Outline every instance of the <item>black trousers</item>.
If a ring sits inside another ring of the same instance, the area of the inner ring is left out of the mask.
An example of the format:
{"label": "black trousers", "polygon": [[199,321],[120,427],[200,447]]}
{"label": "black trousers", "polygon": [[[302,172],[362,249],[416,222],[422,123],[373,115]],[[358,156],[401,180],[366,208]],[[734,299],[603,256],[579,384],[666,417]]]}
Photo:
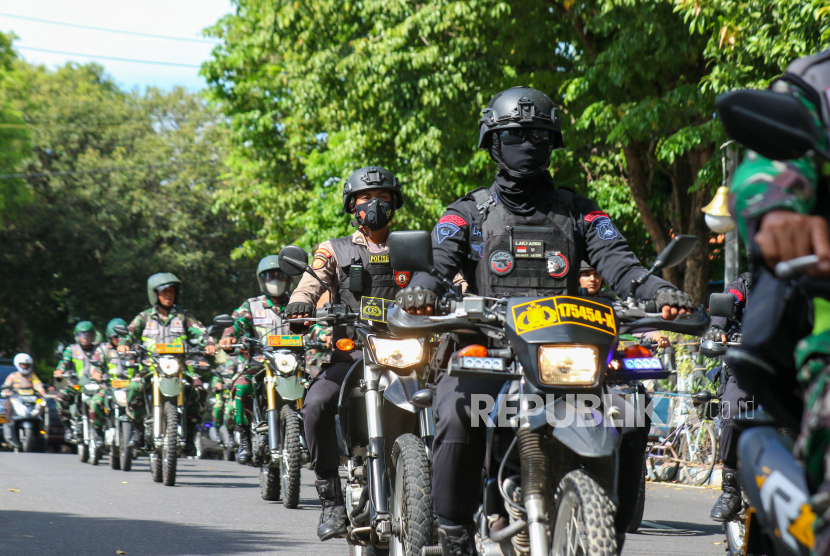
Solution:
{"label": "black trousers", "polygon": [[476,427],[472,426],[471,404],[473,394],[487,394],[495,399],[504,384],[500,381],[452,377],[444,373],[438,377],[433,408],[435,419],[434,458],[432,477],[432,493],[434,506],[440,522],[447,525],[472,523],[474,514],[480,502],[481,475],[485,457],[486,427],[479,419]]}
{"label": "black trousers", "polygon": [[733,471],[737,469],[738,456],[737,451],[739,434],[735,429],[734,418],[747,411],[747,403],[752,397],[739,386],[735,376],[730,376],[724,386],[720,402],[720,414],[723,421],[720,437],[720,456],[725,469]]}
{"label": "black trousers", "polygon": [[337,405],[341,386],[349,370],[354,363],[352,360],[335,363],[320,373],[312,382],[307,393],[303,408],[304,427],[306,439],[309,449],[312,466],[319,480],[327,480],[337,476],[340,462],[340,452],[337,439],[336,426]]}

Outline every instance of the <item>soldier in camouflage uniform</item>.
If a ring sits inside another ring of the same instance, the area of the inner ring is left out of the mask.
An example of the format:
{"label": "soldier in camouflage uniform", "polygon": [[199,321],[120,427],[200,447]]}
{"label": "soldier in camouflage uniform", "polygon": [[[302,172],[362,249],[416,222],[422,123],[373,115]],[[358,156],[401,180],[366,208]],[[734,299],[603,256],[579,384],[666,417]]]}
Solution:
{"label": "soldier in camouflage uniform", "polygon": [[[813,254],[818,255],[819,262],[811,277],[797,288],[792,287],[790,281],[778,280],[764,268],[758,269],[759,279],[754,283],[755,301],[746,309],[741,348],[769,366],[768,372],[739,374],[739,383],[751,392],[768,393],[769,398],[758,400],[766,409],[781,407],[780,414],[787,414],[786,408],[798,408],[796,376],[803,393],[804,411],[795,452],[804,463],[810,490],[815,493],[810,503],[819,518],[815,525],[815,554],[826,554],[830,549],[830,434],[830,283],[830,232],[828,228],[830,206],[827,202],[830,183],[830,166],[811,153],[799,159],[784,162],[770,160],[750,151],[735,174],[730,190],[730,208],[742,237],[760,252],[770,269],[780,261]],[[819,54],[792,62],[784,75],[773,82],[772,91],[794,96],[808,109],[822,133],[817,142],[827,150],[830,118],[830,49]],[[777,382],[773,389],[763,387],[772,375]]]}
{"label": "soldier in camouflage uniform", "polygon": [[[262,295],[248,299],[237,309],[233,312],[234,325],[225,330],[220,345],[226,350],[241,337],[260,339],[268,335],[276,335],[289,334],[289,330],[283,322],[281,314],[284,310],[289,292],[290,278],[279,269],[278,258],[275,254],[261,259],[257,269],[257,277]],[[250,431],[250,421],[248,417],[252,409],[253,386],[249,375],[243,372],[234,382],[232,389],[234,400],[234,417],[235,429],[240,432],[240,440],[237,455],[237,463],[248,464],[251,460]]]}
{"label": "soldier in camouflage uniform", "polygon": [[[214,356],[216,347],[203,324],[186,310],[175,303],[179,297],[181,282],[176,276],[170,273],[159,273],[150,277],[147,284],[148,298],[152,306],[138,314],[127,327],[129,334],[118,348],[118,352],[127,353],[131,344],[140,343],[152,351],[156,343],[183,343],[191,339],[199,339],[208,356]],[[140,446],[143,442],[144,428],[144,418],[147,414],[145,389],[150,375],[146,368],[132,378],[128,392],[128,413],[133,425],[133,434],[129,443],[130,447]],[[202,380],[209,371],[209,367],[205,373],[189,366],[186,373],[193,381],[193,386],[190,390],[186,411],[188,416],[185,453],[190,454],[195,453],[194,437],[205,406],[207,394]]]}
{"label": "soldier in camouflage uniform", "polygon": [[213,440],[217,442],[221,441],[218,435],[218,428],[225,424],[231,429],[234,416],[232,409],[234,405],[229,400],[230,387],[236,374],[244,370],[246,356],[238,351],[229,355],[226,361],[217,367],[218,376],[214,376],[211,381],[210,387],[215,396],[213,411],[214,423],[210,433]]}
{"label": "soldier in camouflage uniform", "polygon": [[[101,380],[102,376],[100,370],[96,369],[93,361],[101,361],[94,358],[96,330],[93,324],[88,321],[81,321],[75,326],[74,333],[76,343],[70,345],[64,349],[62,357],[53,373],[55,378],[68,378],[74,375],[78,377],[87,376],[95,380]],[[65,427],[65,442],[77,442],[71,422],[71,408],[76,402],[78,391],[68,385],[56,395],[56,401],[59,409],[60,417]]]}
{"label": "soldier in camouflage uniform", "polygon": [[324,327],[318,324],[314,324],[307,338],[312,342],[321,342],[326,346],[325,349],[311,349],[306,352],[306,367],[311,373],[310,369],[314,368],[318,369],[315,375],[319,374],[319,370],[324,363],[330,363],[332,346],[332,327]]}

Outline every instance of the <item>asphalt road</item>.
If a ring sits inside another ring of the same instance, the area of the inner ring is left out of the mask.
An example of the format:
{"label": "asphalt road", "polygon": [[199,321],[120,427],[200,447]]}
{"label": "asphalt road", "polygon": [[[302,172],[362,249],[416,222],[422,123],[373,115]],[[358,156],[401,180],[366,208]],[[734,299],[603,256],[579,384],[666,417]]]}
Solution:
{"label": "asphalt road", "polygon": [[[178,486],[168,487],[152,482],[145,457],[135,462],[133,472],[111,471],[105,458],[99,467],[79,463],[76,456],[64,454],[17,454],[5,452],[0,453],[0,554],[20,556],[84,555],[179,556],[297,554],[348,554],[345,540],[334,540],[319,544],[315,532],[320,510],[311,472],[304,470],[300,508],[290,511],[279,502],[267,502],[260,499],[257,470],[230,462],[214,460],[179,460]],[[707,519],[719,491],[650,484],[647,493],[645,524],[638,533],[628,535],[623,555],[723,554],[721,528]]]}

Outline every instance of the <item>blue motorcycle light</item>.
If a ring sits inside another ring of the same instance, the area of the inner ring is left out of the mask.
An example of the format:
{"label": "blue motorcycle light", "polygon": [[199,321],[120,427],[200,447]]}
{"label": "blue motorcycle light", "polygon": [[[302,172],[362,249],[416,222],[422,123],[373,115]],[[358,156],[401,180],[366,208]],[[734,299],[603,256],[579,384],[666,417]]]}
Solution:
{"label": "blue motorcycle light", "polygon": [[645,370],[662,370],[662,363],[659,358],[655,357],[649,358],[629,358],[623,359],[623,363],[626,370],[632,371]]}

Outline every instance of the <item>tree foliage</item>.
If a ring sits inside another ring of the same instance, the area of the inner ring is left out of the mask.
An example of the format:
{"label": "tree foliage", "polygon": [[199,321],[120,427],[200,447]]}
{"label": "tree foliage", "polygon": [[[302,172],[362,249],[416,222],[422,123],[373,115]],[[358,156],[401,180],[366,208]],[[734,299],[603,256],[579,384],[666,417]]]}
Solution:
{"label": "tree foliage", "polygon": [[213,211],[216,191],[221,189],[226,128],[219,124],[221,117],[201,99],[181,89],[165,92],[149,88],[144,94],[122,92],[98,65],[68,65],[53,71],[20,63],[16,66],[18,86],[8,92],[13,107],[23,118],[32,146],[18,171],[31,175],[25,179],[32,199],[0,228],[0,331],[9,333],[0,349],[31,349],[42,359],[49,356],[57,341],[71,339],[72,326],[79,320],[92,320],[101,331],[111,317],[131,318],[147,305],[145,279],[154,272],[171,271],[184,281],[183,304],[200,319],[207,320],[219,312],[228,312],[239,298],[256,292],[252,262],[231,262],[229,253],[245,239],[223,210]]}

